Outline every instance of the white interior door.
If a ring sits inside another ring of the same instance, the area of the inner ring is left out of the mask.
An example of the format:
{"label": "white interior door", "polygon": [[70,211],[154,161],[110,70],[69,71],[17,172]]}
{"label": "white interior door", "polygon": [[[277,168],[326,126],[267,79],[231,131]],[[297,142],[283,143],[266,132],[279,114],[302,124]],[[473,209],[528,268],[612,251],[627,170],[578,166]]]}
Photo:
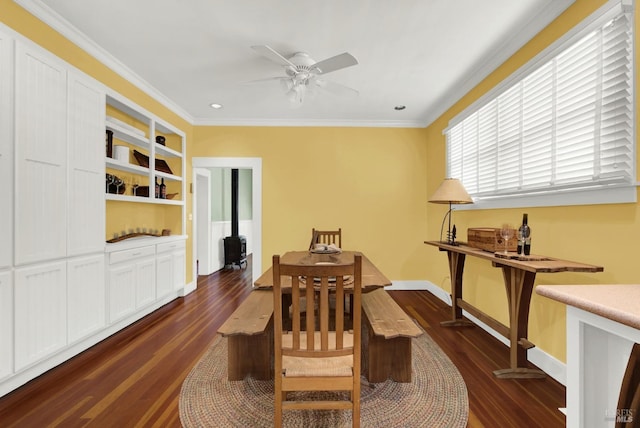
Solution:
{"label": "white interior door", "polygon": [[198,275],[209,275],[215,270],[212,262],[211,223],[211,195],[210,170],[199,168],[194,170],[196,186],[194,192],[194,200],[196,204],[195,210],[196,214],[194,235],[196,236],[196,249],[197,247],[196,258],[198,261]]}

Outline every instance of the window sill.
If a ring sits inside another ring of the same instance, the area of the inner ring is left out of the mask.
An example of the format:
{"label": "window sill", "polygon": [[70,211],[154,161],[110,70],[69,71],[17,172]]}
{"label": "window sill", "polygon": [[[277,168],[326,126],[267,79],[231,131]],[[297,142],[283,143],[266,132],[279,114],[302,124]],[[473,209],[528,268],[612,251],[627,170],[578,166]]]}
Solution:
{"label": "window sill", "polygon": [[533,207],[573,206],[580,205],[614,204],[633,203],[637,203],[637,190],[638,182],[634,185],[620,186],[603,188],[565,191],[558,191],[551,193],[522,195],[491,198],[487,198],[479,200],[474,200],[474,204],[455,205],[456,211],[488,209],[499,209]]}

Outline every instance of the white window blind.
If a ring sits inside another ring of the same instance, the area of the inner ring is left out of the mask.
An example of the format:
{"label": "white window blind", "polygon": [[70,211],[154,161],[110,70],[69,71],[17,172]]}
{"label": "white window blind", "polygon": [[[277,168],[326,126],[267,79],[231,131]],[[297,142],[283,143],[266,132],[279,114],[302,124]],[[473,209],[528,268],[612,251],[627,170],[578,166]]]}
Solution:
{"label": "white window blind", "polygon": [[455,119],[446,131],[448,176],[459,178],[474,200],[539,194],[577,189],[630,185],[635,184],[635,154],[633,124],[633,41],[631,16],[620,11],[613,19],[609,16],[595,28],[579,35],[577,41],[539,62],[514,83]]}

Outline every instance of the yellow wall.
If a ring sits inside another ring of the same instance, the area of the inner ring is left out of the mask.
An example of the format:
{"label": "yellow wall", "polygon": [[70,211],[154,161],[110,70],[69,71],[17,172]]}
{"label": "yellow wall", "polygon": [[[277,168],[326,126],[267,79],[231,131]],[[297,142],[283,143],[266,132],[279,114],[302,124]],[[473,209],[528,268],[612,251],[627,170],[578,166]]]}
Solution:
{"label": "yellow wall", "polygon": [[391,279],[420,279],[424,277],[422,239],[426,233],[426,147],[423,129],[252,127],[195,127],[194,142],[190,147],[190,155],[196,157],[262,157],[263,181],[263,249],[263,270],[270,266],[271,255],[294,249],[308,249],[312,228],[329,229],[341,227],[343,231],[343,247],[362,251]]}
{"label": "yellow wall", "polygon": [[[191,182],[191,157],[259,157],[263,159],[263,268],[269,267],[271,254],[307,247],[311,228],[343,227],[344,247],[364,251],[389,278],[396,280],[428,280],[449,291],[446,255],[421,243],[426,239],[438,239],[445,206],[428,204],[427,200],[445,176],[445,143],[442,132],[450,119],[603,4],[605,0],[579,0],[547,28],[426,129],[231,127],[194,127],[164,107],[26,12],[10,0],[0,0],[1,21],[75,66],[187,133],[187,166],[184,176]],[[468,227],[495,226],[506,220],[518,224],[524,211],[529,213],[535,252],[605,266],[605,272],[598,274],[540,274],[536,283],[638,283],[634,267],[634,245],[640,237],[636,205],[615,205],[456,212],[454,218],[461,236]],[[503,323],[508,324],[505,294],[500,271],[483,262],[467,260],[465,298]],[[564,306],[534,295],[530,321],[530,338],[540,348],[561,360],[565,359],[565,329]],[[147,228],[162,228],[173,214],[154,206],[109,204],[110,216],[124,220],[109,222],[109,230],[127,229],[130,221],[137,223],[150,219]],[[191,282],[191,244],[187,244],[187,280]],[[187,214],[192,211],[191,195],[187,194]],[[187,233],[191,236],[191,224],[188,220]]]}
{"label": "yellow wall", "polygon": [[[640,237],[640,227],[637,204],[584,206],[465,211],[455,212],[455,223],[461,232],[470,227],[499,227],[502,222],[521,223],[522,213],[527,212],[532,230],[532,252],[540,254],[604,266],[604,273],[560,274],[538,274],[535,284],[639,283],[639,276],[635,266],[637,259],[635,245]],[[445,139],[441,132],[453,117],[508,76],[602,5],[606,1],[578,0],[569,9],[436,121],[427,128],[428,152],[427,188],[430,195],[445,177]],[[501,271],[482,261],[467,259],[464,280],[466,287],[464,298],[508,326],[508,315]],[[529,337],[538,347],[562,361],[566,360],[565,306],[534,294],[530,314]],[[434,248],[429,256],[427,279],[450,290],[445,257]],[[430,205],[427,210],[428,236],[434,240],[439,234],[440,220],[444,212],[442,207]],[[636,31],[636,47],[640,37]],[[636,29],[639,16],[636,11]]]}

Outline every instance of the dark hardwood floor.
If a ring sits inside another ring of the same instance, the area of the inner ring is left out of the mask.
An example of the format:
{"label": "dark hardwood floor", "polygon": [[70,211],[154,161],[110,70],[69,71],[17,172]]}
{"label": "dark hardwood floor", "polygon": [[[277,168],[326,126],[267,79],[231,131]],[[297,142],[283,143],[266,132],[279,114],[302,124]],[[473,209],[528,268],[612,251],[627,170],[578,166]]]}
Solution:
{"label": "dark hardwood floor", "polygon": [[[251,266],[246,270],[217,272],[210,276],[198,278],[198,289],[187,297],[177,299],[131,326],[0,399],[0,427],[86,426],[105,427],[159,426],[166,427],[179,427],[178,398],[183,380],[211,343],[219,327],[251,290]],[[565,425],[565,416],[556,409],[565,405],[565,388],[552,379],[500,380],[493,377],[492,370],[508,367],[508,349],[501,343],[477,327],[456,329],[440,327],[439,322],[449,318],[450,308],[426,291],[390,291],[391,295],[409,314],[413,316],[448,355],[461,373],[468,389],[470,408],[469,427],[560,427]]]}

